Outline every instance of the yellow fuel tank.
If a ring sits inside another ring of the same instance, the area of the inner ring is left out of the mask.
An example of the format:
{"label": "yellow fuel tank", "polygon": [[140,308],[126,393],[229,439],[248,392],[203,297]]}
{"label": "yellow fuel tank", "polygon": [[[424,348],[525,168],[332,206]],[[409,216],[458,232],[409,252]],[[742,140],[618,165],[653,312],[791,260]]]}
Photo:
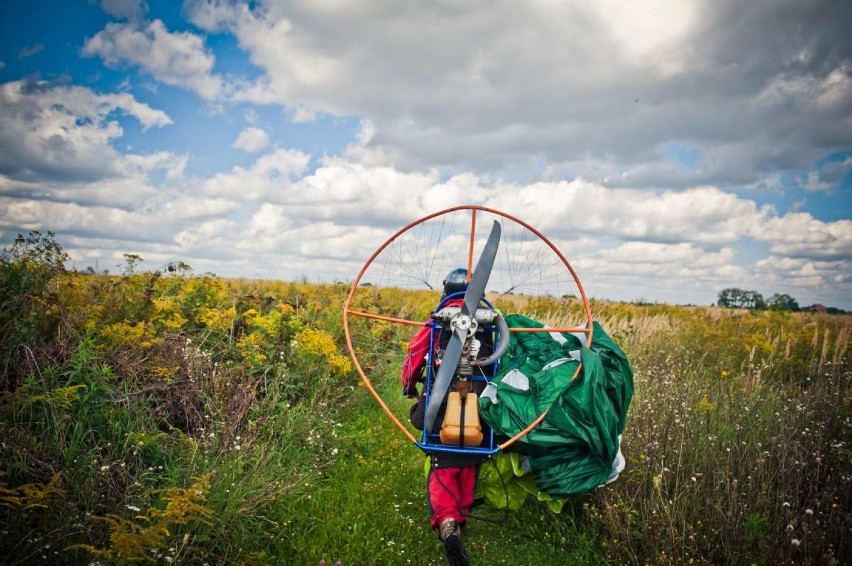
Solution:
{"label": "yellow fuel tank", "polygon": [[450,445],[461,445],[465,447],[473,447],[481,445],[483,434],[478,413],[477,394],[468,392],[464,404],[464,421],[462,425],[462,401],[458,392],[449,392],[445,416],[440,433],[442,443]]}

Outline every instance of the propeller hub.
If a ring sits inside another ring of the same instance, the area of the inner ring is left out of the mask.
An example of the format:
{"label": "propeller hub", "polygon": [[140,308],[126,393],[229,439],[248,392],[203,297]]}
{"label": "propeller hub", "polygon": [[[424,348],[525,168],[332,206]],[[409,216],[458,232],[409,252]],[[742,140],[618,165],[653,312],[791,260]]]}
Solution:
{"label": "propeller hub", "polygon": [[455,330],[462,330],[467,331],[469,335],[474,333],[478,325],[477,321],[470,316],[460,313],[459,313],[450,321],[451,327]]}

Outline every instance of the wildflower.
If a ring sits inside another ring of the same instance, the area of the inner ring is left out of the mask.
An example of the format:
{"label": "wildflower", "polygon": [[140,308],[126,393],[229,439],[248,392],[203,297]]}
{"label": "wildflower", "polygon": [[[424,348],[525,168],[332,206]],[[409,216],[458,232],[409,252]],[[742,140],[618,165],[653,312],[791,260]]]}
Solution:
{"label": "wildflower", "polygon": [[142,510],[138,507],[133,505],[126,505],[126,508],[134,512],[139,512]]}
{"label": "wildflower", "polygon": [[806,509],[805,512],[806,515],[813,515],[813,510],[811,509]]}
{"label": "wildflower", "polygon": [[800,545],[800,541],[797,539],[791,539],[791,545],[795,546],[793,547],[797,547]]}
{"label": "wildflower", "polygon": [[714,411],[716,407],[711,403],[706,393],[701,399],[695,406],[695,410],[702,413],[710,413]]}

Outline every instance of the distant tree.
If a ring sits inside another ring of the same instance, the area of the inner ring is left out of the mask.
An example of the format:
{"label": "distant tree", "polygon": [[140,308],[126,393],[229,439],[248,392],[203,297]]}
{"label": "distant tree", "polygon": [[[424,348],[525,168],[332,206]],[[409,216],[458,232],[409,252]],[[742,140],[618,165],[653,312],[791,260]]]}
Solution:
{"label": "distant tree", "polygon": [[718,299],[718,306],[728,308],[735,308],[758,309],[766,308],[766,303],[763,297],[759,292],[752,290],[744,290],[737,288],[728,288],[719,292]]}
{"label": "distant tree", "polygon": [[763,297],[759,292],[755,291],[747,291],[745,297],[746,302],[747,306],[744,308],[762,309],[766,308],[767,305]]}
{"label": "distant tree", "polygon": [[776,293],[769,299],[768,303],[770,310],[779,311],[790,311],[795,312],[800,310],[799,304],[793,297],[788,294],[782,294]]}
{"label": "distant tree", "polygon": [[735,308],[739,307],[743,290],[736,288],[726,288],[719,292],[717,303],[719,307],[730,308]]}

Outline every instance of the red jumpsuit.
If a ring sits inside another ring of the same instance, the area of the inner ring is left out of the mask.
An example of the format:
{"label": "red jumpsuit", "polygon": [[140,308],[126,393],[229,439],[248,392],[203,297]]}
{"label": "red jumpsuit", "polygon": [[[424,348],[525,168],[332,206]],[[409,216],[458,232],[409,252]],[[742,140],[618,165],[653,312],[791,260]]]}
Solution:
{"label": "red jumpsuit", "polygon": [[[427,481],[427,494],[431,517],[431,525],[437,531],[444,520],[453,517],[461,526],[465,523],[473,503],[478,468],[477,464],[458,466],[441,464],[441,458],[433,457]],[[403,391],[406,396],[417,396],[416,383],[422,382],[431,332],[430,327],[423,327],[410,341],[407,354],[402,367],[401,378]],[[462,306],[463,298],[449,300],[444,306]],[[437,348],[438,334],[436,331],[432,348],[433,353]],[[418,402],[423,403],[422,396]]]}

